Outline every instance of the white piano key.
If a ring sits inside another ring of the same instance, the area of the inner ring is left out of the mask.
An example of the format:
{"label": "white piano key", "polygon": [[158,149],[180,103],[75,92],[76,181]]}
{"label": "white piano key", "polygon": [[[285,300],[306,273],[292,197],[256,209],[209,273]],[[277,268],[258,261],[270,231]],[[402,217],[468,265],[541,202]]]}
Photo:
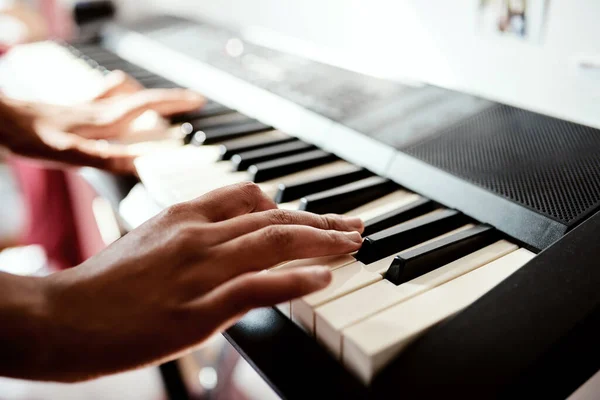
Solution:
{"label": "white piano key", "polygon": [[270,269],[278,271],[289,269],[310,266],[326,266],[333,270],[343,267],[356,261],[356,259],[350,254],[343,254],[341,255],[333,255],[303,259],[289,261],[274,267]]}
{"label": "white piano key", "polygon": [[497,242],[404,284],[397,286],[391,282],[384,279],[328,303],[315,309],[315,333],[317,340],[327,348],[336,358],[341,358],[342,330],[369,317],[387,308],[416,296],[508,254],[518,249],[518,246],[507,241],[503,240]]}
{"label": "white piano key", "polygon": [[186,182],[190,179],[196,179],[203,171],[210,167],[214,168],[219,156],[219,146],[184,146],[179,148],[142,156],[135,159],[134,164],[138,175],[152,198],[162,207],[167,207],[179,201],[183,196],[177,194],[187,189]]}
{"label": "white piano key", "polygon": [[343,347],[342,356],[344,365],[365,384],[370,383],[375,375],[401,352],[405,347],[431,327],[465,308],[497,285],[533,258],[536,255],[525,249],[519,249],[505,256],[422,294],[385,310],[361,322],[343,330]]}
{"label": "white piano key", "polygon": [[281,303],[276,305],[275,307],[284,315],[288,318],[292,317],[291,316],[291,304],[288,300],[287,302]]}
{"label": "white piano key", "polygon": [[250,181],[249,176],[245,171],[240,172],[224,173],[212,172],[208,172],[204,174],[199,173],[197,177],[198,184],[185,187],[180,187],[172,191],[172,195],[175,202],[182,202],[189,201],[206,194],[207,193],[222,187]]}
{"label": "white piano key", "polygon": [[292,201],[284,203],[280,203],[277,205],[279,209],[290,210],[299,210],[300,204],[301,206],[301,201],[299,200],[296,200]]}
{"label": "white piano key", "polygon": [[148,220],[160,213],[162,209],[151,199],[143,184],[137,183],[119,205],[119,214],[127,230],[132,230],[137,228]]}
{"label": "white piano key", "polygon": [[398,190],[383,197],[348,212],[344,215],[351,216],[356,216],[360,218],[364,221],[380,216],[409,204],[418,200],[422,197],[419,195],[402,190]]}
{"label": "white piano key", "polygon": [[474,225],[469,224],[440,236],[412,247],[403,251],[367,265],[358,261],[352,263],[336,269],[332,271],[333,277],[332,282],[324,289],[298,299],[292,301],[291,308],[292,320],[308,332],[314,335],[315,317],[315,308],[379,281],[384,280],[383,276],[389,267],[396,255],[430,243],[434,241],[451,235],[470,228]]}
{"label": "white piano key", "polygon": [[[192,199],[220,187],[249,180],[251,179],[246,171],[233,172],[230,161],[217,162],[220,152],[219,145],[195,146],[188,145],[180,148],[163,151],[138,157],[135,161],[136,169],[140,178],[155,201],[166,207],[179,202]],[[292,182],[315,178],[327,173],[347,170],[352,166],[343,160],[302,171],[258,184],[269,197],[274,197],[280,182]],[[295,202],[288,205],[282,204],[279,208],[292,209],[298,209],[299,203]]]}

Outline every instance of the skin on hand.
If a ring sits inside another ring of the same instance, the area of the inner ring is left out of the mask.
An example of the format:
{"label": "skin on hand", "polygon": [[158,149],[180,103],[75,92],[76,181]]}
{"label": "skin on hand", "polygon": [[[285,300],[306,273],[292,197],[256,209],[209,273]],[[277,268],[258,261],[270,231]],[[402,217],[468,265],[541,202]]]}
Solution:
{"label": "skin on hand", "polygon": [[355,252],[361,246],[363,226],[361,219],[330,215],[319,215],[306,212],[281,210],[253,183],[244,183],[219,189],[192,201],[175,205],[126,235],[99,254],[75,268],[54,274],[40,280],[45,302],[43,323],[47,346],[36,366],[22,365],[23,371],[9,371],[13,376],[67,382],[80,381],[173,359],[192,349],[216,333],[225,329],[252,308],[270,306],[305,295],[325,287],[331,282],[331,272],[325,267],[310,267],[275,272],[265,270],[287,260]]}
{"label": "skin on hand", "polygon": [[18,38],[16,42],[6,43],[4,45],[12,46],[23,43],[33,42],[46,39],[48,36],[48,27],[42,15],[28,5],[18,1],[17,3],[1,11],[0,16],[2,15],[13,18],[23,26],[23,35]]}
{"label": "skin on hand", "polygon": [[89,102],[70,107],[59,105],[33,103],[0,97],[0,143],[18,155],[61,165],[80,166],[90,166],[121,174],[130,174],[135,173],[133,161],[137,155],[127,145],[107,142],[111,139],[124,139],[131,135],[132,124],[140,115],[151,110],[164,117],[195,110],[205,105],[205,98],[194,92],[183,89],[144,89],[134,79],[119,70],[108,75],[105,90]]}

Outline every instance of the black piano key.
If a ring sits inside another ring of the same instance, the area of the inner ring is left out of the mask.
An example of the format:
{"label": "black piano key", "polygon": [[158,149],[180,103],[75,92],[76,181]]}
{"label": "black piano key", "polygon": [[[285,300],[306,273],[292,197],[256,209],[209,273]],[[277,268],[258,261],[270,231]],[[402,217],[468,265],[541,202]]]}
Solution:
{"label": "black piano key", "polygon": [[147,88],[165,88],[172,87],[174,88],[180,86],[175,83],[169,80],[164,78],[157,75],[153,75],[145,78],[137,79],[140,84]]}
{"label": "black piano key", "polygon": [[[131,69],[140,68],[118,57],[111,56],[107,55],[103,56],[90,55],[89,58],[93,59],[99,64],[104,67],[112,70],[121,69],[119,70],[126,69]],[[85,55],[81,57],[89,57]]]}
{"label": "black piano key", "polygon": [[282,203],[299,199],[310,194],[322,192],[330,189],[367,178],[374,175],[370,171],[358,166],[354,166],[354,168],[348,170],[340,173],[338,172],[325,175],[316,179],[311,179],[291,184],[280,183],[278,187],[278,190],[274,198],[275,203]]}
{"label": "black piano key", "polygon": [[[222,115],[216,116],[209,118],[199,118],[190,120],[185,122],[190,125],[189,131],[195,132],[210,128],[223,127],[231,125],[242,124],[250,122],[255,121],[255,120],[241,113],[237,112],[233,112]],[[191,115],[192,113],[187,114]]]}
{"label": "black piano key", "polygon": [[291,174],[297,172],[329,163],[338,160],[338,157],[331,153],[321,150],[314,150],[309,152],[281,158],[252,165],[248,168],[248,172],[252,181],[256,183],[259,183]]}
{"label": "black piano key", "polygon": [[209,99],[206,104],[201,108],[197,110],[179,115],[171,120],[174,122],[179,123],[188,122],[221,115],[235,112],[233,110],[223,105]]}
{"label": "black piano key", "polygon": [[456,233],[452,235],[415,249],[406,252],[395,257],[390,267],[386,273],[385,278],[398,285],[409,281],[483,248],[493,243],[499,239],[499,236],[494,228],[488,225],[479,225],[465,231]]}
{"label": "black piano key", "polygon": [[92,59],[86,56],[83,56],[79,58],[86,63],[90,68],[95,69],[101,68],[101,66],[99,63]]}
{"label": "black piano key", "polygon": [[101,61],[100,64],[106,68],[112,70],[121,70],[128,73],[135,71],[141,68],[124,60],[118,59],[114,60],[109,60]]}
{"label": "black piano key", "polygon": [[142,69],[135,69],[137,70],[123,71],[128,73],[131,77],[139,81],[141,81],[145,79],[154,79],[158,76],[152,72]]}
{"label": "black piano key", "polygon": [[372,219],[365,221],[365,228],[363,234],[365,237],[407,221],[432,211],[437,207],[436,203],[426,198],[422,198],[416,201]]}
{"label": "black piano key", "polygon": [[249,166],[255,164],[279,158],[306,152],[317,148],[314,145],[300,141],[295,141],[293,142],[271,146],[236,154],[231,159],[232,165],[234,171],[242,171],[247,170]]}
{"label": "black piano key", "polygon": [[365,264],[369,264],[376,261],[391,255],[397,253],[444,234],[468,223],[468,218],[463,214],[454,210],[443,210],[443,211],[422,217],[417,220],[408,221],[374,234],[365,238],[362,246],[354,257]]}
{"label": "black piano key", "polygon": [[301,199],[300,210],[311,212],[319,214],[332,213],[342,214],[388,194],[398,189],[398,185],[394,182],[388,179],[380,177],[371,177],[322,192],[309,195]]}
{"label": "black piano key", "polygon": [[276,131],[272,131],[273,134],[268,137],[257,135],[239,139],[234,139],[220,144],[220,150],[219,161],[230,160],[233,155],[236,154],[275,145],[297,141],[298,139],[288,135]]}
{"label": "black piano key", "polygon": [[96,51],[82,52],[80,56],[82,57],[85,56],[95,60],[97,62],[102,65],[108,63],[115,63],[117,62],[126,63],[126,61],[113,53],[107,52],[103,50],[99,50],[101,51]]}
{"label": "black piano key", "polygon": [[69,48],[69,50],[75,57],[82,58],[86,57],[94,60],[99,63],[107,62],[111,62],[119,59],[119,57],[112,53],[108,52],[104,49],[98,48],[88,50],[84,50],[73,48]]}
{"label": "black piano key", "polygon": [[193,141],[195,145],[214,144],[226,140],[244,136],[273,129],[270,125],[265,124],[259,121],[254,120],[249,122],[238,124],[233,124],[209,128],[196,132],[193,136]]}
{"label": "black piano key", "polygon": [[68,48],[71,52],[78,53],[87,54],[92,53],[96,53],[107,52],[107,50],[105,50],[101,47],[97,45],[91,44],[85,44],[65,43],[67,50]]}
{"label": "black piano key", "polygon": [[121,58],[114,53],[108,50],[96,45],[76,45],[74,46],[69,46],[69,50],[75,54],[84,55],[96,59],[96,58],[103,59],[109,59],[109,57],[115,59]]}
{"label": "black piano key", "polygon": [[185,87],[181,85],[171,81],[165,80],[162,81],[158,81],[150,84],[148,84],[145,82],[140,82],[145,87],[149,89],[176,89],[185,88]]}

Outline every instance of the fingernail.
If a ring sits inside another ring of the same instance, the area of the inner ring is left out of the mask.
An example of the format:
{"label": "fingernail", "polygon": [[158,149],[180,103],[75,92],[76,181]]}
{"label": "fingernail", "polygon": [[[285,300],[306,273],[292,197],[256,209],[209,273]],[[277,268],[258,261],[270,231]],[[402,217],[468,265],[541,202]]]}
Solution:
{"label": "fingernail", "polygon": [[342,232],[347,238],[353,242],[358,244],[362,243],[363,239],[360,233],[355,231],[353,232]]}
{"label": "fingernail", "polygon": [[343,217],[345,224],[353,229],[362,230],[364,224],[361,218],[357,217]]}
{"label": "fingernail", "polygon": [[316,286],[323,286],[329,284],[331,277],[331,272],[328,267],[310,267],[305,269],[306,273],[310,276],[311,280],[315,283]]}

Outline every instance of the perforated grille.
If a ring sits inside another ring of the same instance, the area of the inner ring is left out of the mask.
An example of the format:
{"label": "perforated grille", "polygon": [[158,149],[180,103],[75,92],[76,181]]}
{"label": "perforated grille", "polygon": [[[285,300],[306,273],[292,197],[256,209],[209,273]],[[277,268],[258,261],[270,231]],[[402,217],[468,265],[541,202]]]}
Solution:
{"label": "perforated grille", "polygon": [[482,187],[567,225],[575,221],[600,205],[600,130],[502,105],[490,109],[449,128],[434,138],[402,150],[413,156]]}

